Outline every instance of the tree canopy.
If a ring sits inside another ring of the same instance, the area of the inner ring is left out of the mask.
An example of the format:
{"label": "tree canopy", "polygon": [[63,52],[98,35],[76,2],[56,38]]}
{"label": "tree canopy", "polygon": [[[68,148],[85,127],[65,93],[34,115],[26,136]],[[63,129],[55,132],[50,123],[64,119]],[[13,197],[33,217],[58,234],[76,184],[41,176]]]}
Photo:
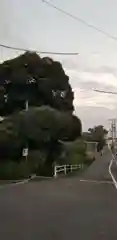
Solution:
{"label": "tree canopy", "polygon": [[[69,78],[62,67],[61,63],[55,61],[48,57],[42,58],[34,52],[27,52],[22,55],[4,62],[0,66],[0,116],[4,116],[4,120],[0,122],[0,159],[12,158],[17,160],[21,158],[22,154],[22,150],[26,145],[27,143],[29,150],[38,149],[38,150],[42,149],[47,155],[47,161],[54,161],[55,156],[60,151],[61,145],[60,141],[72,141],[81,136],[82,127],[80,119],[73,115],[74,106],[73,105],[74,95],[71,86],[69,82]],[[25,111],[26,103],[28,101],[28,111]]]}
{"label": "tree canopy", "polygon": [[93,141],[95,141],[99,142],[104,140],[105,139],[105,135],[109,132],[103,127],[105,126],[99,125],[97,126],[92,127],[94,128],[89,128],[88,130]]}
{"label": "tree canopy", "polygon": [[6,61],[0,65],[0,111],[2,115],[6,115],[15,111],[25,108],[25,101],[28,100],[30,106],[37,106],[48,105],[52,107],[61,111],[71,112],[72,113],[74,109],[73,104],[74,95],[71,86],[69,82],[69,77],[65,73],[60,63],[49,58],[48,57],[42,58],[34,52],[26,52],[26,53],[16,58]]}

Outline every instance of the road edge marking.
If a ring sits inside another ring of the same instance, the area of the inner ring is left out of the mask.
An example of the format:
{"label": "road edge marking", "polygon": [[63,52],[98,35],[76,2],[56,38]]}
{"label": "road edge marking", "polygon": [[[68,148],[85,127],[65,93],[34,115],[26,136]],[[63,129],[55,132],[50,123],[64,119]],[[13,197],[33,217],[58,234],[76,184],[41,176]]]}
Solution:
{"label": "road edge marking", "polygon": [[29,182],[31,180],[37,177],[35,176],[37,175],[34,175],[30,177],[30,178],[22,180],[23,181],[20,181],[13,183],[6,184],[0,185],[0,189],[7,188],[7,187],[11,187],[24,184]]}
{"label": "road edge marking", "polygon": [[84,179],[80,179],[80,182],[95,183],[98,184],[113,184],[113,182],[111,181],[100,181],[94,180],[90,180],[86,179],[88,180]]}
{"label": "road edge marking", "polygon": [[112,158],[109,165],[109,173],[112,179],[114,185],[117,191],[117,182],[114,176],[113,176],[111,168],[113,163],[115,159],[114,155],[112,155]]}

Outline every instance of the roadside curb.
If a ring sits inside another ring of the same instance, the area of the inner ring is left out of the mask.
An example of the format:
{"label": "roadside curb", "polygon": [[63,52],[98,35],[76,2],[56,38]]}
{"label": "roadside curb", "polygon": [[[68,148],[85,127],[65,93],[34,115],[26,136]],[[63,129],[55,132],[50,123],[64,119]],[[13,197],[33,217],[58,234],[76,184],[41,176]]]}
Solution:
{"label": "roadside curb", "polygon": [[36,177],[30,180],[32,180],[36,181],[41,180],[45,180],[54,179],[54,177],[41,176],[34,176]]}
{"label": "roadside curb", "polygon": [[4,184],[0,185],[0,189],[6,188],[7,187],[11,187],[23,184],[30,182],[29,181],[34,179],[35,177],[36,179],[36,175],[33,175],[28,178],[20,181],[21,180],[13,180],[13,183],[11,179],[11,183]]}

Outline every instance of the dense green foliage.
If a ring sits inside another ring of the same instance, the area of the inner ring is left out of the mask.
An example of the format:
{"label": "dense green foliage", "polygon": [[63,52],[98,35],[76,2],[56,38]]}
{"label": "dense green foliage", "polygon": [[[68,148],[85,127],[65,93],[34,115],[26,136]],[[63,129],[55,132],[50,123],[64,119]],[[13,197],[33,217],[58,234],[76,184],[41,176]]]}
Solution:
{"label": "dense green foliage", "polygon": [[0,159],[6,158],[11,157],[9,158],[16,159],[21,158],[22,151],[26,143],[27,143],[30,149],[48,149],[48,153],[56,151],[57,153],[57,148],[59,144],[59,140],[74,140],[75,136],[81,136],[81,130],[80,121],[78,120],[78,125],[75,129],[75,135],[74,132],[74,117],[71,115],[63,113],[46,106],[36,108],[30,108],[27,112],[23,110],[8,117],[0,124]]}
{"label": "dense green foliage", "polygon": [[[62,141],[66,142],[73,141],[81,136],[82,128],[80,119],[73,115],[73,103],[74,95],[69,82],[69,78],[64,71],[61,64],[47,57],[45,58],[41,58],[35,53],[28,52],[14,59],[7,61],[0,65],[0,116],[4,116],[4,120],[0,122],[0,160],[1,168],[0,177],[13,175],[13,178],[18,177],[22,177],[34,170],[46,175],[48,171],[51,172],[54,161],[64,152],[64,147]],[[25,147],[28,147],[29,152],[27,162],[23,163],[26,159],[22,156],[22,152]],[[28,111],[26,111],[26,103],[28,103]]]}
{"label": "dense green foliage", "polygon": [[64,141],[64,151],[62,153],[62,162],[70,164],[79,164],[84,162],[85,161],[86,153],[86,145],[82,139],[78,140],[74,140],[76,141],[65,143]]}
{"label": "dense green foliage", "polygon": [[93,128],[89,128],[88,131],[88,132],[83,133],[83,136],[84,140],[91,142],[101,142],[105,140],[105,136],[106,136],[108,132],[102,125],[97,125],[99,126],[94,126]]}
{"label": "dense green foliage", "polygon": [[105,135],[109,132],[101,125],[97,125],[99,126],[95,126],[94,128],[89,128],[89,130],[88,130],[90,133],[93,141],[100,142],[104,140],[105,139]]}
{"label": "dense green foliage", "polygon": [[[5,115],[20,109],[25,108],[25,101],[28,100],[29,102],[29,106],[37,106],[48,105],[52,107],[61,111],[68,111],[72,113],[74,108],[73,107],[73,101],[74,95],[71,87],[69,83],[69,77],[65,73],[60,63],[51,59],[47,57],[41,58],[35,53],[28,52],[14,59],[7,61],[0,65],[0,99],[2,103],[0,106],[0,111]],[[3,97],[5,93],[5,98]]]}

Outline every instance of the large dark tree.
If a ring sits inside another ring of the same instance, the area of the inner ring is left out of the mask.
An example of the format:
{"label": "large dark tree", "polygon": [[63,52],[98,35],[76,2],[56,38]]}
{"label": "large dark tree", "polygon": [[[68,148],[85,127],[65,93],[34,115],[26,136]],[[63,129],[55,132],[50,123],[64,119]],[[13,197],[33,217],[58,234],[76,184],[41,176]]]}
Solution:
{"label": "large dark tree", "polygon": [[[2,89],[2,94],[0,90],[0,115],[3,115],[11,113],[17,110],[21,110],[21,109],[25,108],[25,103],[27,99],[29,102],[29,106],[35,106],[48,105],[52,107],[61,111],[73,112],[73,99],[74,97],[72,89],[69,83],[69,77],[65,73],[60,62],[54,61],[50,58],[46,57],[41,59],[36,53],[32,52],[26,52],[26,53],[16,58],[6,61],[2,64],[0,64],[0,86]],[[3,100],[3,90],[4,92],[4,103]],[[2,108],[1,105],[1,100],[2,102]]]}
{"label": "large dark tree", "polygon": [[[46,156],[46,162],[50,167],[61,151],[62,141],[72,141],[81,136],[81,122],[77,117],[73,115],[73,103],[74,95],[69,80],[69,78],[65,73],[60,63],[49,58],[42,58],[33,52],[26,52],[26,53],[16,58],[6,61],[2,64],[0,64],[0,116],[5,116],[4,121],[0,123],[0,160],[9,159],[19,161],[22,157],[22,150],[28,147],[29,153],[36,150],[42,151]],[[29,106],[28,111],[24,111],[27,101]]]}
{"label": "large dark tree", "polygon": [[[52,154],[53,152],[57,154],[57,150],[59,146],[60,140],[68,140],[70,141],[76,139],[76,134],[78,138],[81,134],[81,125],[80,120],[75,118],[68,114],[63,113],[46,106],[36,108],[30,108],[29,111],[23,111],[14,114],[10,116],[0,123],[0,159],[9,157],[10,155],[13,158],[17,157],[21,158],[22,150],[24,148],[26,143],[28,143],[29,149],[43,149],[48,152]],[[77,120],[79,122],[75,125]]]}

